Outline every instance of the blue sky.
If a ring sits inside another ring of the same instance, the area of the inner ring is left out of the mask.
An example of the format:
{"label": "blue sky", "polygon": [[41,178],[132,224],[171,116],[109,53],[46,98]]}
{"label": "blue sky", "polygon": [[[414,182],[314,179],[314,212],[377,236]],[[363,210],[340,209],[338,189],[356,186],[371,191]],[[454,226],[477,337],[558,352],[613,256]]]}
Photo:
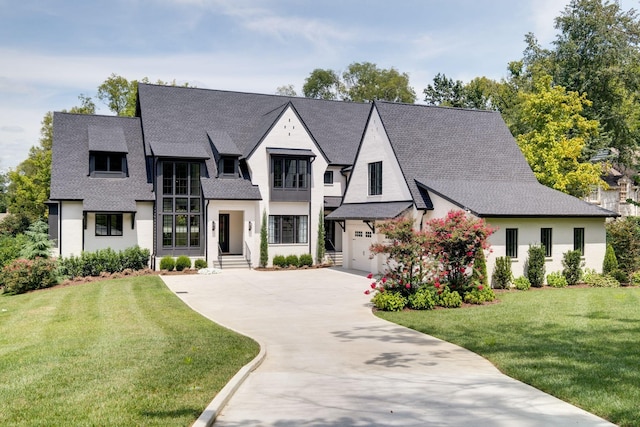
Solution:
{"label": "blue sky", "polygon": [[[422,91],[438,72],[465,82],[478,75],[498,79],[505,76],[507,62],[521,58],[525,33],[533,32],[543,45],[550,43],[555,35],[553,21],[569,0],[226,0],[0,0],[0,170],[12,169],[27,156],[30,147],[38,144],[40,124],[45,112],[71,108],[78,104],[78,94],[94,97],[100,114],[111,114],[95,97],[97,86],[113,72],[127,78],[187,82],[197,87],[273,94],[278,86],[293,84],[299,94],[306,77],[314,68],[330,68],[341,72],[352,62],[370,61],[383,68],[393,67],[410,75],[410,82],[421,101]],[[637,7],[637,1],[627,0],[620,2],[623,8]]]}

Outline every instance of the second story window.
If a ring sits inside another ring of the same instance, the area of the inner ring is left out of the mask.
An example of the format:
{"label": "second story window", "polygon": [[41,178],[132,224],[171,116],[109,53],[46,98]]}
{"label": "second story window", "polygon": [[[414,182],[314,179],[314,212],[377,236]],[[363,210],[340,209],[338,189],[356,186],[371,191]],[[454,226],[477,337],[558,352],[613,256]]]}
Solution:
{"label": "second story window", "polygon": [[324,184],[328,185],[333,184],[334,180],[333,171],[326,171],[324,174]]}
{"label": "second story window", "polygon": [[380,160],[379,162],[368,163],[368,181],[369,185],[368,192],[369,195],[382,195],[382,163]]}
{"label": "second story window", "polygon": [[224,176],[237,176],[238,172],[237,171],[237,165],[238,161],[236,157],[225,156],[220,159],[219,166],[219,173]]}
{"label": "second story window", "polygon": [[126,156],[124,153],[104,152],[91,152],[90,157],[90,176],[95,177],[126,177]]}
{"label": "second story window", "polygon": [[309,177],[310,171],[309,164],[309,160],[300,158],[272,157],[272,163],[273,179],[272,184],[273,188],[280,189],[307,189],[309,186]]}

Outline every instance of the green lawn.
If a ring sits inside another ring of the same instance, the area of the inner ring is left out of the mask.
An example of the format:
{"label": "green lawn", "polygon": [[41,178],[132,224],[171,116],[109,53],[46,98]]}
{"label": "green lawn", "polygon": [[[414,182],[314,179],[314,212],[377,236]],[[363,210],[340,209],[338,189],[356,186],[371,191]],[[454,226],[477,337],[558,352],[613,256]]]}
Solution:
{"label": "green lawn", "polygon": [[506,374],[622,426],[640,426],[640,288],[566,288],[498,294],[499,304],[457,309],[390,313],[376,312],[380,317],[465,347],[487,358]]}
{"label": "green lawn", "polygon": [[0,295],[0,426],[103,425],[187,426],[193,422],[232,376],[258,353],[258,345],[253,341],[229,331],[196,314],[171,293],[156,275],[98,282],[14,296]]}

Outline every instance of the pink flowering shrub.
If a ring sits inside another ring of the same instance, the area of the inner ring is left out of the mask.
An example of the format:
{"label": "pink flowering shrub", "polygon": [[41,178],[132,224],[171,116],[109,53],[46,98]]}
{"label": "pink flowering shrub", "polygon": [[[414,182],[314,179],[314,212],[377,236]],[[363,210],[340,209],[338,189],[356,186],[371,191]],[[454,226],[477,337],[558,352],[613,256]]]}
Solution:
{"label": "pink flowering shrub", "polygon": [[373,255],[384,254],[387,258],[387,269],[375,278],[371,273],[368,278],[373,280],[364,294],[396,293],[404,298],[409,303],[413,302],[426,308],[433,307],[428,301],[418,303],[415,294],[419,291],[423,300],[427,291],[433,298],[435,304],[450,307],[458,307],[467,293],[474,292],[470,300],[480,299],[489,301],[494,292],[487,292],[486,268],[484,261],[484,251],[489,250],[488,237],[495,231],[482,220],[468,216],[462,211],[450,211],[445,218],[432,219],[426,223],[424,230],[414,231],[412,219],[406,218],[391,220],[378,225],[378,231],[386,236],[385,242],[372,245],[371,250]]}

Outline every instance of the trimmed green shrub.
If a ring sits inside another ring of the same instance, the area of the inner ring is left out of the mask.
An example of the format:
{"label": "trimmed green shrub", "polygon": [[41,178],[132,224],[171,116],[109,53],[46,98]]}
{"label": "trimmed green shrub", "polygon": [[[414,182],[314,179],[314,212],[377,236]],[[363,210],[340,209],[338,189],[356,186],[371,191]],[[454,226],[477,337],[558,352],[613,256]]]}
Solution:
{"label": "trimmed green shrub", "polygon": [[489,286],[488,276],[484,251],[481,247],[476,252],[473,264],[472,283],[483,285],[485,287]]}
{"label": "trimmed green shrub", "polygon": [[170,271],[174,270],[176,263],[173,257],[169,256],[166,256],[161,259],[160,264],[160,269]]}
{"label": "trimmed green shrub", "polygon": [[434,289],[430,287],[426,286],[422,286],[413,293],[408,296],[408,304],[410,308],[417,310],[427,310],[431,309],[435,306],[436,300]]}
{"label": "trimmed green shrub", "polygon": [[266,267],[268,263],[268,242],[267,221],[266,210],[263,210],[262,218],[261,222],[262,222],[261,226],[260,235],[260,267]]}
{"label": "trimmed green shrub", "polygon": [[524,276],[520,276],[514,280],[514,284],[517,290],[529,290],[531,285],[528,279]]}
{"label": "trimmed green shrub", "polygon": [[595,271],[590,269],[586,269],[583,278],[584,283],[585,283],[592,287],[619,287],[620,283],[616,279],[609,275],[604,275],[596,273]]}
{"label": "trimmed green shrub", "polygon": [[529,281],[533,287],[542,287],[544,283],[545,273],[545,247],[534,245],[529,247],[528,252],[528,258],[525,264],[525,274]]}
{"label": "trimmed green shrub", "polygon": [[608,274],[621,284],[625,284],[629,283],[629,275],[624,271],[620,269],[615,269]]}
{"label": "trimmed green shrub", "polygon": [[190,269],[191,267],[191,262],[190,258],[184,255],[177,257],[177,259],[175,265],[176,270],[178,271],[182,271],[186,269]]}
{"label": "trimmed green shrub", "polygon": [[436,305],[446,308],[459,308],[462,304],[462,298],[457,291],[451,291],[446,285],[438,296],[436,301]]}
{"label": "trimmed green shrub", "polygon": [[83,252],[79,257],[73,256],[59,259],[59,269],[62,276],[72,277],[98,276],[103,272],[115,273],[123,271],[127,269],[136,270],[140,270],[148,267],[150,255],[150,250],[136,246],[125,249],[124,251],[116,252],[109,248],[92,252]]}
{"label": "trimmed green shrub", "polygon": [[568,285],[575,285],[581,280],[582,276],[582,265],[583,265],[581,252],[578,250],[572,250],[574,251],[569,251],[563,254],[562,264],[563,268],[562,274],[566,280]]}
{"label": "trimmed green shrub", "polygon": [[197,269],[200,269],[207,268],[207,261],[203,259],[196,259],[194,263],[194,267]]}
{"label": "trimmed green shrub", "polygon": [[118,271],[122,271],[128,269],[134,270],[135,271],[144,269],[149,266],[150,253],[149,249],[143,249],[136,245],[137,246],[130,247],[121,252],[121,265]]}
{"label": "trimmed green shrub", "polygon": [[603,265],[603,274],[608,274],[618,268],[618,263],[614,248],[611,244],[607,244]]}
{"label": "trimmed green shrub", "polygon": [[4,287],[4,292],[8,294],[18,294],[27,292],[33,290],[45,288],[53,286],[58,283],[57,270],[57,265],[55,260],[44,258],[37,258],[33,260],[25,259],[17,259],[5,266],[0,274],[0,282]]}
{"label": "trimmed green shrub", "polygon": [[486,287],[482,287],[482,289],[476,288],[468,292],[464,296],[464,302],[472,304],[482,304],[485,302],[489,302],[494,301],[496,297],[494,291],[490,288]]}
{"label": "trimmed green shrub", "polygon": [[380,310],[387,311],[399,311],[403,309],[407,304],[407,300],[401,293],[397,292],[389,291],[383,292],[378,292],[371,300],[375,307]]}
{"label": "trimmed green shrub", "polygon": [[275,255],[273,259],[273,265],[278,267],[282,267],[283,268],[287,266],[286,259],[286,257],[282,255]]}
{"label": "trimmed green shrub", "polygon": [[511,267],[511,259],[508,257],[496,257],[496,262],[492,276],[492,283],[494,288],[499,289],[508,289],[513,279]]}
{"label": "trimmed green shrub", "polygon": [[324,262],[325,252],[325,240],[324,215],[324,209],[322,206],[319,211],[319,220],[317,236],[316,249],[316,260],[317,264],[321,264]]}
{"label": "trimmed green shrub", "polygon": [[547,280],[547,284],[552,287],[560,288],[568,286],[567,285],[567,281],[566,279],[561,272],[553,272],[548,274],[546,278]]}
{"label": "trimmed green shrub", "polygon": [[286,257],[286,266],[290,266],[297,267],[299,266],[299,260],[298,256],[294,255],[290,255]]}
{"label": "trimmed green shrub", "polygon": [[313,259],[311,255],[312,254],[301,254],[299,258],[299,266],[312,266],[313,264]]}

